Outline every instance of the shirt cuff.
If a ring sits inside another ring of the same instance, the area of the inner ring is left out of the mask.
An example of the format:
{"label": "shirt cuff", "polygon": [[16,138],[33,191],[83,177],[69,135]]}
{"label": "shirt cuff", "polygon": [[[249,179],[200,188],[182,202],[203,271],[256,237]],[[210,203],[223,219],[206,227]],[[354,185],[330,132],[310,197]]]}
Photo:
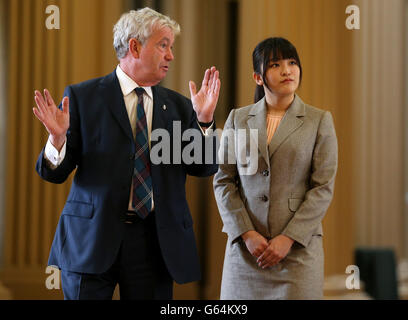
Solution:
{"label": "shirt cuff", "polygon": [[50,139],[48,139],[45,149],[44,156],[45,158],[51,166],[51,168],[55,168],[59,166],[61,164],[65,157],[66,151],[66,140],[64,143],[60,152],[54,147],[50,141]]}
{"label": "shirt cuff", "polygon": [[208,136],[209,134],[208,135],[208,130],[213,128],[214,124],[214,122],[213,120],[211,126],[207,128],[204,130],[200,125],[198,120],[197,119],[197,123],[201,131],[204,136]]}

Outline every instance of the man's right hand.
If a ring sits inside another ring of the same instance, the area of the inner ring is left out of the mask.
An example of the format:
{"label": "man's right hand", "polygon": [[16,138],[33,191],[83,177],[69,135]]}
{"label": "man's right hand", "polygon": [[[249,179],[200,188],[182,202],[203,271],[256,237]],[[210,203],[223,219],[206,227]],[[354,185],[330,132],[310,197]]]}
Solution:
{"label": "man's right hand", "polygon": [[65,142],[66,138],[66,134],[68,130],[69,126],[69,97],[64,97],[62,101],[62,110],[58,109],[53,100],[48,90],[44,88],[44,98],[38,90],[35,90],[35,97],[34,97],[37,107],[38,108],[33,108],[33,112],[37,118],[41,121],[47,130],[50,135],[50,141],[55,148],[60,151]]}
{"label": "man's right hand", "polygon": [[250,230],[241,235],[241,237],[244,241],[246,245],[248,250],[251,254],[252,255],[257,258],[263,253],[268,246],[268,242],[267,239],[257,232],[253,230]]}

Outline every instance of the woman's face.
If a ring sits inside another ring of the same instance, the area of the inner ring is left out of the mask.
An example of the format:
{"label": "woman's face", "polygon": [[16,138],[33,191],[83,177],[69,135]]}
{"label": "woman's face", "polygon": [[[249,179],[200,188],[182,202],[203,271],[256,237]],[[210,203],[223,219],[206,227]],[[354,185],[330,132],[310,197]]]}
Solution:
{"label": "woman's face", "polygon": [[291,95],[295,93],[299,85],[300,69],[295,59],[291,58],[292,59],[283,59],[276,61],[270,61],[265,76],[268,86],[265,85],[261,75],[258,75],[255,80],[258,85],[263,85],[265,90],[265,94],[271,94],[281,96]]}

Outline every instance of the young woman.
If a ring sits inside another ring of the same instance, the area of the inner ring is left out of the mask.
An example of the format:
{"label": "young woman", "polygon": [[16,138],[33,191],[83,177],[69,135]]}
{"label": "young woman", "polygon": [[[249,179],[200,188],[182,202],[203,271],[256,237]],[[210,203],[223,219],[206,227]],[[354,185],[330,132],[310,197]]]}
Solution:
{"label": "young woman", "polygon": [[[302,68],[296,49],[288,40],[281,38],[268,38],[257,45],[253,53],[254,79],[257,85],[254,104],[231,111],[225,125],[221,143],[223,150],[228,150],[228,144],[233,144],[233,161],[220,156],[220,167],[214,178],[214,190],[219,210],[228,238],[225,255],[220,299],[321,299],[323,295],[323,285],[324,267],[322,237],[322,220],[332,199],[337,165],[337,140],[331,114],[304,103],[296,93],[302,78]],[[234,139],[227,139],[227,133],[257,130],[257,157],[250,157],[250,165],[242,163],[240,152],[247,154],[254,139],[237,139],[238,134],[233,135]],[[252,173],[249,167],[255,168]],[[238,146],[244,142],[246,146]]]}

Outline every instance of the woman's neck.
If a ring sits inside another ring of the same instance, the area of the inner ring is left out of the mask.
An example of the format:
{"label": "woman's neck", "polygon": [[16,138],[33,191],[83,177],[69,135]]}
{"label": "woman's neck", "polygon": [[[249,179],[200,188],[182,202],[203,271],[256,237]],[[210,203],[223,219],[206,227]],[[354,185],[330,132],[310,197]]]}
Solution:
{"label": "woman's neck", "polygon": [[293,101],[295,96],[295,93],[283,96],[273,95],[275,94],[266,95],[266,101],[267,107],[268,109],[277,110],[287,110]]}

